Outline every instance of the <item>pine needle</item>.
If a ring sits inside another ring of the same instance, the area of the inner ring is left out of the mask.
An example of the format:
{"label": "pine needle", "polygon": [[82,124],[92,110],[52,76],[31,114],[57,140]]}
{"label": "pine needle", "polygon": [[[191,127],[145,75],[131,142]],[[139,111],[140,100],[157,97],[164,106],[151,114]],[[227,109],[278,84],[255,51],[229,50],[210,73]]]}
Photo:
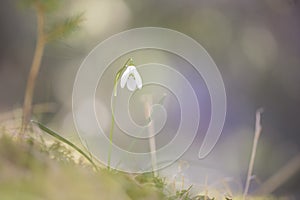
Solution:
{"label": "pine needle", "polygon": [[66,19],[62,22],[55,24],[46,35],[46,42],[50,42],[56,40],[65,38],[78,29],[80,24],[83,20],[83,13],[70,17]]}

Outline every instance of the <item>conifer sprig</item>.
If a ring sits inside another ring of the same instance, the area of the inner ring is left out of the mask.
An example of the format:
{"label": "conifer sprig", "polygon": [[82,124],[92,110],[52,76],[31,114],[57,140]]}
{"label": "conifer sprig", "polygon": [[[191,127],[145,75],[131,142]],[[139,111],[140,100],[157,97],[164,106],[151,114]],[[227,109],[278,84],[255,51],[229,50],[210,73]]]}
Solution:
{"label": "conifer sprig", "polygon": [[40,68],[44,51],[46,44],[54,40],[65,38],[68,36],[78,28],[83,19],[83,14],[79,14],[59,21],[47,31],[45,29],[47,26],[47,19],[51,17],[51,13],[53,13],[58,10],[61,0],[22,0],[23,5],[30,8],[33,8],[35,11],[37,19],[37,37],[35,50],[33,59],[32,63],[28,77],[24,100],[23,109],[23,113],[21,133],[24,133],[29,123],[31,117],[32,111],[32,103],[36,81]]}

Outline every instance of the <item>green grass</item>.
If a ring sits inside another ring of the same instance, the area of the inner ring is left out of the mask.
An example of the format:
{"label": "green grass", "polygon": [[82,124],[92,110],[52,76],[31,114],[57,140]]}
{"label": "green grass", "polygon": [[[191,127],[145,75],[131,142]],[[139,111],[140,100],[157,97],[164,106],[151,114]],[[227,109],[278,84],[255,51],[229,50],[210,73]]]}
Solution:
{"label": "green grass", "polygon": [[77,162],[74,160],[70,150],[60,143],[55,142],[47,148],[40,143],[32,140],[22,141],[16,141],[7,136],[0,137],[0,200],[35,200],[46,199],[50,200],[65,199],[77,200],[114,199],[165,199],[165,196],[160,189],[153,185],[140,183],[134,180],[133,176],[120,173],[115,173],[104,170],[95,172],[91,166],[84,162]]}
{"label": "green grass", "polygon": [[[198,195],[194,195],[190,193],[190,188],[172,193],[167,190],[165,179],[160,177],[155,177],[153,173],[137,174],[130,174],[109,170],[105,167],[102,167],[96,163],[90,162],[91,158],[88,153],[78,151],[69,141],[61,140],[53,133],[48,130],[42,129],[54,137],[49,139],[43,135],[38,135],[38,133],[30,133],[31,137],[27,139],[13,139],[9,134],[0,133],[0,199],[3,200],[53,200],[61,199],[72,200],[119,199],[124,200],[135,199],[158,200],[162,199],[171,200],[209,200],[214,199]],[[248,200],[274,200],[274,198],[265,197],[247,198]],[[233,199],[243,199],[240,197],[234,197]],[[97,170],[95,170],[95,165],[97,165]]]}

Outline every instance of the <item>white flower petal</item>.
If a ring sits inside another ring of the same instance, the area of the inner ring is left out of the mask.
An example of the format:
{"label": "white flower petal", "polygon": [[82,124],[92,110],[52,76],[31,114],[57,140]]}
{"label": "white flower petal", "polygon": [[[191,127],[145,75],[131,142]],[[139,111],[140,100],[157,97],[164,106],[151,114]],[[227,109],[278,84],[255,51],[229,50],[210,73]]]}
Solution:
{"label": "white flower petal", "polygon": [[136,70],[136,67],[134,65],[130,65],[126,68],[130,70],[128,71],[130,71],[133,72],[131,71]]}
{"label": "white flower petal", "polygon": [[121,77],[121,82],[120,84],[121,88],[124,88],[125,85],[129,76],[132,72],[132,71],[136,70],[136,67],[134,66],[128,66],[124,72]]}
{"label": "white flower petal", "polygon": [[127,69],[123,74],[121,78],[121,82],[120,83],[121,88],[125,88],[124,87],[130,74],[127,72]]}
{"label": "white flower petal", "polygon": [[133,74],[138,88],[141,89],[142,87],[142,80],[140,75],[136,69],[133,71]]}
{"label": "white flower petal", "polygon": [[127,86],[128,90],[133,91],[136,89],[136,81],[133,76],[129,76],[128,80],[127,81]]}
{"label": "white flower petal", "polygon": [[121,88],[124,88],[125,85],[130,74],[131,74],[132,68],[131,67],[127,67],[125,71],[123,73],[121,77],[121,83],[120,84]]}

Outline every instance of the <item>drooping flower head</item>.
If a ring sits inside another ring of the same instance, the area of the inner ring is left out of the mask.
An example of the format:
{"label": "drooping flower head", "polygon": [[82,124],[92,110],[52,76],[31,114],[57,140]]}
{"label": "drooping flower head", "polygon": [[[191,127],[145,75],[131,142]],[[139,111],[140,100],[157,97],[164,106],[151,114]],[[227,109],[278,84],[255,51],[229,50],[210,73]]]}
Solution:
{"label": "drooping flower head", "polygon": [[116,95],[116,85],[119,79],[121,79],[120,82],[121,89],[122,88],[124,88],[126,84],[128,90],[133,91],[137,88],[141,89],[142,87],[142,81],[141,77],[136,68],[134,64],[133,65],[133,60],[130,58],[123,67],[123,68],[120,69],[116,76],[115,85],[115,97]]}
{"label": "drooping flower head", "polygon": [[134,65],[131,65],[127,67],[121,78],[121,80],[120,84],[121,88],[124,88],[126,83],[128,90],[133,91],[138,87],[140,90],[142,87],[142,81],[141,77],[136,68]]}

